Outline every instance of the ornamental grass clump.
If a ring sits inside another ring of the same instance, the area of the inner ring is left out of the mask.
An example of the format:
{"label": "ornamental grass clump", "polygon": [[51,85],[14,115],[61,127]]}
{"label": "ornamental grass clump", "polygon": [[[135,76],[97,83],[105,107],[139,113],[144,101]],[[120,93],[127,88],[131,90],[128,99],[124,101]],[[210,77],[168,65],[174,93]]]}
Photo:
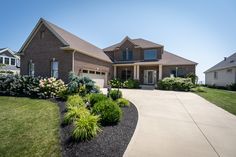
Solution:
{"label": "ornamental grass clump", "polygon": [[81,141],[89,140],[97,135],[101,130],[98,121],[99,123],[99,116],[91,115],[87,115],[79,118],[73,123],[74,127],[72,135],[73,139]]}
{"label": "ornamental grass clump", "polygon": [[120,98],[116,100],[116,103],[121,107],[129,107],[130,106],[130,102],[127,100],[123,98]]}
{"label": "ornamental grass clump", "polygon": [[85,104],[82,98],[78,95],[71,95],[73,96],[69,96],[66,103],[66,106],[68,110],[73,107],[85,107]]}
{"label": "ornamental grass clump", "polygon": [[89,110],[84,107],[71,107],[66,113],[64,117],[64,124],[70,124],[80,118],[83,117],[90,115],[90,114]]}

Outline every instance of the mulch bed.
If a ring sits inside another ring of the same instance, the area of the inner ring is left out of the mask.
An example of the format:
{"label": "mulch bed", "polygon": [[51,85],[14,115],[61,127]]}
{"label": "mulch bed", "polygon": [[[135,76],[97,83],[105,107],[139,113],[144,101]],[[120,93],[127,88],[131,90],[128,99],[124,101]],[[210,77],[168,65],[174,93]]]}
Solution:
{"label": "mulch bed", "polygon": [[[62,156],[67,157],[73,157],[77,156],[82,157],[93,157],[97,156],[102,157],[122,157],[128,145],[135,130],[138,118],[138,113],[136,108],[132,103],[130,107],[128,107],[122,108],[123,112],[123,116],[121,122],[117,123],[119,125],[102,127],[102,132],[99,133],[97,137],[93,138],[92,140],[81,142],[76,142],[72,140],[71,135],[72,129],[72,125],[68,125],[64,126],[62,124],[60,130],[61,138],[62,152]],[[61,120],[63,120],[63,116],[66,111],[65,110],[65,102],[59,101],[57,102],[60,108]]]}

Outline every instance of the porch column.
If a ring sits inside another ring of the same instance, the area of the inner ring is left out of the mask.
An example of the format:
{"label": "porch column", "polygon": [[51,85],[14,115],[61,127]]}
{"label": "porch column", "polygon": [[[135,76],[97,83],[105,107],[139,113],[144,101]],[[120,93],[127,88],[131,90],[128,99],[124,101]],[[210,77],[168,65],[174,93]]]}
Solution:
{"label": "porch column", "polygon": [[137,67],[137,72],[136,79],[139,80],[139,72],[140,68],[138,64]]}
{"label": "porch column", "polygon": [[114,67],[114,78],[116,78],[117,71],[117,67],[115,65]]}
{"label": "porch column", "polygon": [[134,65],[134,69],[133,78],[136,79],[137,73],[136,69],[136,65]]}
{"label": "porch column", "polygon": [[162,80],[162,65],[160,63],[159,68],[159,80]]}

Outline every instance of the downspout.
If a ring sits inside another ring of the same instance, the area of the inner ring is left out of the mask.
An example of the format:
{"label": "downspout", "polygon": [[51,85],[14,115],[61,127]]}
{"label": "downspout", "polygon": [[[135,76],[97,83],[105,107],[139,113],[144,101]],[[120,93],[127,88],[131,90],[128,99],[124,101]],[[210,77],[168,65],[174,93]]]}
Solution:
{"label": "downspout", "polygon": [[74,73],[75,72],[74,67],[74,61],[75,63],[74,58],[74,54],[76,51],[75,49],[72,53],[72,72]]}

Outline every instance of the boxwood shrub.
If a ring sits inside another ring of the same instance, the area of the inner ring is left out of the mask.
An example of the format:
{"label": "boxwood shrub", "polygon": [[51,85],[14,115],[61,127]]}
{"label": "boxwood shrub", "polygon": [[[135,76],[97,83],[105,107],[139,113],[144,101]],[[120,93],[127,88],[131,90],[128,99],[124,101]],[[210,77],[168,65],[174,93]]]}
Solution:
{"label": "boxwood shrub", "polygon": [[114,100],[116,100],[120,98],[122,98],[122,92],[119,90],[111,90],[109,93],[109,97],[110,97]]}
{"label": "boxwood shrub", "polygon": [[96,103],[100,101],[108,99],[106,95],[102,94],[95,93],[91,94],[90,93],[89,99],[91,107],[92,106]]}
{"label": "boxwood shrub", "polygon": [[175,77],[177,78],[168,77],[167,78],[163,78],[165,79],[159,81],[158,84],[158,88],[160,89],[167,90],[184,91],[189,91],[193,86],[194,88],[194,83],[193,85],[191,78],[183,78]]}
{"label": "boxwood shrub", "polygon": [[97,102],[92,109],[92,113],[98,115],[100,115],[101,120],[100,120],[102,125],[111,125],[116,124],[120,121],[122,116],[122,112],[119,106],[113,101],[109,99],[107,100],[105,100]]}

